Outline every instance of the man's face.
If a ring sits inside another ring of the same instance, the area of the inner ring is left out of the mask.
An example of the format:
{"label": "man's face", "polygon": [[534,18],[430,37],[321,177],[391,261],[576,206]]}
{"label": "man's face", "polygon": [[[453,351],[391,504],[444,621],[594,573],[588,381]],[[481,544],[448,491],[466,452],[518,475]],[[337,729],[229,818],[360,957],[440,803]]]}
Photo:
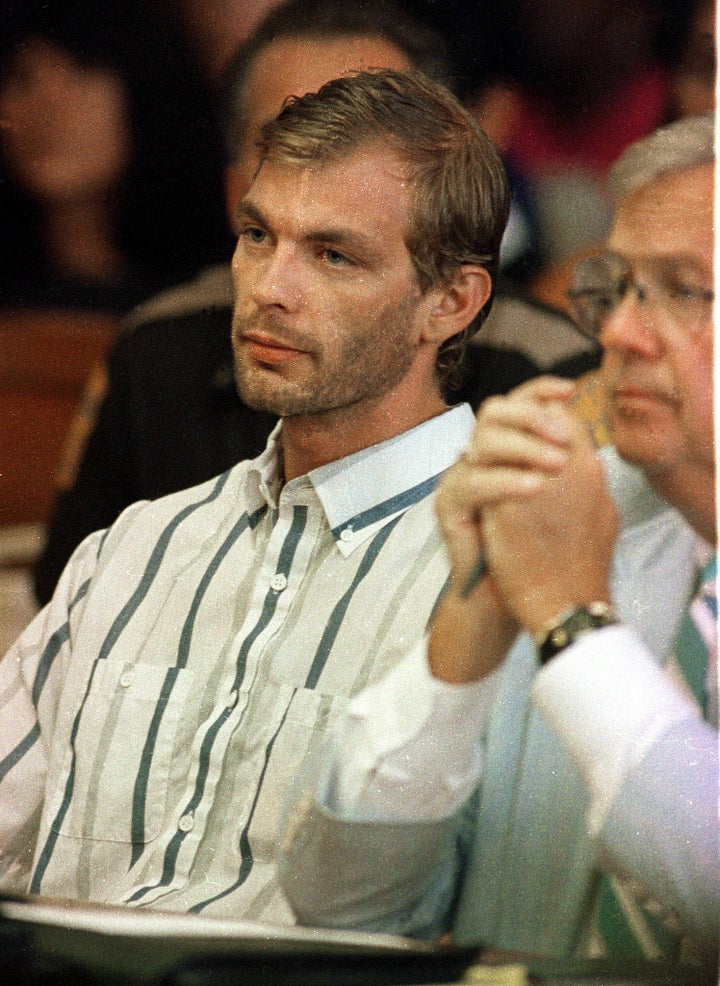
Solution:
{"label": "man's face", "polygon": [[289,95],[299,96],[316,91],[329,80],[340,77],[351,71],[367,68],[387,68],[406,70],[412,67],[406,55],[392,43],[378,36],[359,36],[333,39],[285,38],[273,42],[259,52],[251,64],[246,85],[245,137],[240,155],[229,171],[229,203],[231,213],[252,182],[259,160],[255,142],[260,127],[278,114]]}
{"label": "man's face", "polygon": [[612,384],[612,412],[615,442],[620,454],[650,474],[689,467],[710,470],[714,469],[713,427],[713,341],[712,306],[707,296],[713,285],[713,166],[703,165],[654,180],[622,201],[607,246],[627,260],[634,280],[647,297],[639,299],[637,291],[629,290],[612,314],[605,320],[600,339],[605,350],[604,365]]}
{"label": "man's face", "polygon": [[249,405],[288,417],[320,414],[384,399],[391,405],[393,388],[403,379],[416,359],[428,297],[421,294],[405,240],[411,201],[402,161],[375,143],[324,167],[298,167],[265,161],[238,211],[239,239],[232,265],[235,296],[233,335],[237,381],[242,398]]}

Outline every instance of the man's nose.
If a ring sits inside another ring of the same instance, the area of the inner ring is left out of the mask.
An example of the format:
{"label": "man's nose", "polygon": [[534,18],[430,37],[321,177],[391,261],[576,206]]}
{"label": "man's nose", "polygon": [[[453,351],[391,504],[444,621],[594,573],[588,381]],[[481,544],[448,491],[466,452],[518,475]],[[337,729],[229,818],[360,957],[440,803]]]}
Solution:
{"label": "man's nose", "polygon": [[261,308],[276,306],[288,311],[296,311],[302,300],[302,275],[300,258],[292,245],[277,244],[258,264],[251,282],[251,292],[254,302]]}
{"label": "man's nose", "polygon": [[656,325],[657,313],[642,292],[631,287],[624,295],[619,302],[603,319],[599,337],[603,349],[620,351],[648,359],[656,358],[662,350],[662,343]]}

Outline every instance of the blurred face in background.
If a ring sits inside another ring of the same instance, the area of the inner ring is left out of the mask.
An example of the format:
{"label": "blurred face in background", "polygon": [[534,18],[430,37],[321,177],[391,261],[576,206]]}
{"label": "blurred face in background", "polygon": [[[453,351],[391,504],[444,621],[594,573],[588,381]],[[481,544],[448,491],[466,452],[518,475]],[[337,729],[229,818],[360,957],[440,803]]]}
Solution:
{"label": "blurred face in background", "polygon": [[131,153],[131,141],[126,102],[121,81],[109,68],[83,65],[61,48],[41,39],[33,39],[17,51],[0,84],[0,138],[6,163],[15,180],[39,203],[49,205],[91,200],[105,195],[117,185],[128,166]]}
{"label": "blurred face in background", "polygon": [[227,170],[227,207],[234,223],[235,208],[252,183],[259,162],[255,141],[260,127],[277,115],[286,99],[292,95],[300,96],[317,90],[326,82],[355,70],[366,68],[392,68],[402,70],[412,67],[406,55],[392,43],[378,36],[350,36],[331,39],[317,39],[310,37],[284,38],[271,43],[259,52],[249,70],[246,87],[246,124],[242,149],[237,161]]}

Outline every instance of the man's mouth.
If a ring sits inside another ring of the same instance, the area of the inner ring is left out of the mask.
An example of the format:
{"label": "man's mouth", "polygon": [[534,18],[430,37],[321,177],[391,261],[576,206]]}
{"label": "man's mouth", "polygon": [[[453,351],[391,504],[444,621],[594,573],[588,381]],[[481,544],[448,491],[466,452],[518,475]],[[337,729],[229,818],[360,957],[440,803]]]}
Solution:
{"label": "man's mouth", "polygon": [[250,356],[256,361],[264,364],[275,365],[285,364],[298,358],[303,355],[304,351],[296,348],[285,342],[260,332],[250,332],[241,336],[242,340],[247,346]]}
{"label": "man's mouth", "polygon": [[619,409],[634,410],[640,410],[661,404],[674,406],[677,402],[673,396],[658,389],[640,386],[619,384],[613,388],[614,402]]}

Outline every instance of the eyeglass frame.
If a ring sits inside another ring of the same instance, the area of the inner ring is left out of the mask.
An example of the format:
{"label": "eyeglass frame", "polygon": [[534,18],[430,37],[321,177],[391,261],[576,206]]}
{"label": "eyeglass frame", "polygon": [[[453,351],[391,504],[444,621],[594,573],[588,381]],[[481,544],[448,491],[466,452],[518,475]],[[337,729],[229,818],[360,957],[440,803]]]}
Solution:
{"label": "eyeglass frame", "polygon": [[[641,283],[634,274],[630,262],[616,251],[607,250],[581,259],[575,266],[573,274],[574,283],[567,292],[576,328],[586,338],[599,344],[603,321],[610,316],[631,290],[635,292],[639,302],[654,300],[658,310],[691,333],[696,330],[690,326],[690,318],[679,318],[669,312],[673,301],[700,306],[712,306],[715,298],[715,290],[682,283],[682,279],[675,268],[666,263],[665,284],[656,277]],[[612,284],[576,286],[582,271],[594,267],[596,271],[602,272],[601,264],[612,261],[616,266],[616,273]],[[590,303],[583,307],[581,302],[594,296],[596,304],[592,310]],[[702,314],[695,311],[693,318],[699,322]],[[656,266],[662,269],[662,262],[656,262]],[[667,297],[662,301],[663,291]],[[597,310],[602,305],[605,311]],[[675,275],[675,283],[670,279]]]}

